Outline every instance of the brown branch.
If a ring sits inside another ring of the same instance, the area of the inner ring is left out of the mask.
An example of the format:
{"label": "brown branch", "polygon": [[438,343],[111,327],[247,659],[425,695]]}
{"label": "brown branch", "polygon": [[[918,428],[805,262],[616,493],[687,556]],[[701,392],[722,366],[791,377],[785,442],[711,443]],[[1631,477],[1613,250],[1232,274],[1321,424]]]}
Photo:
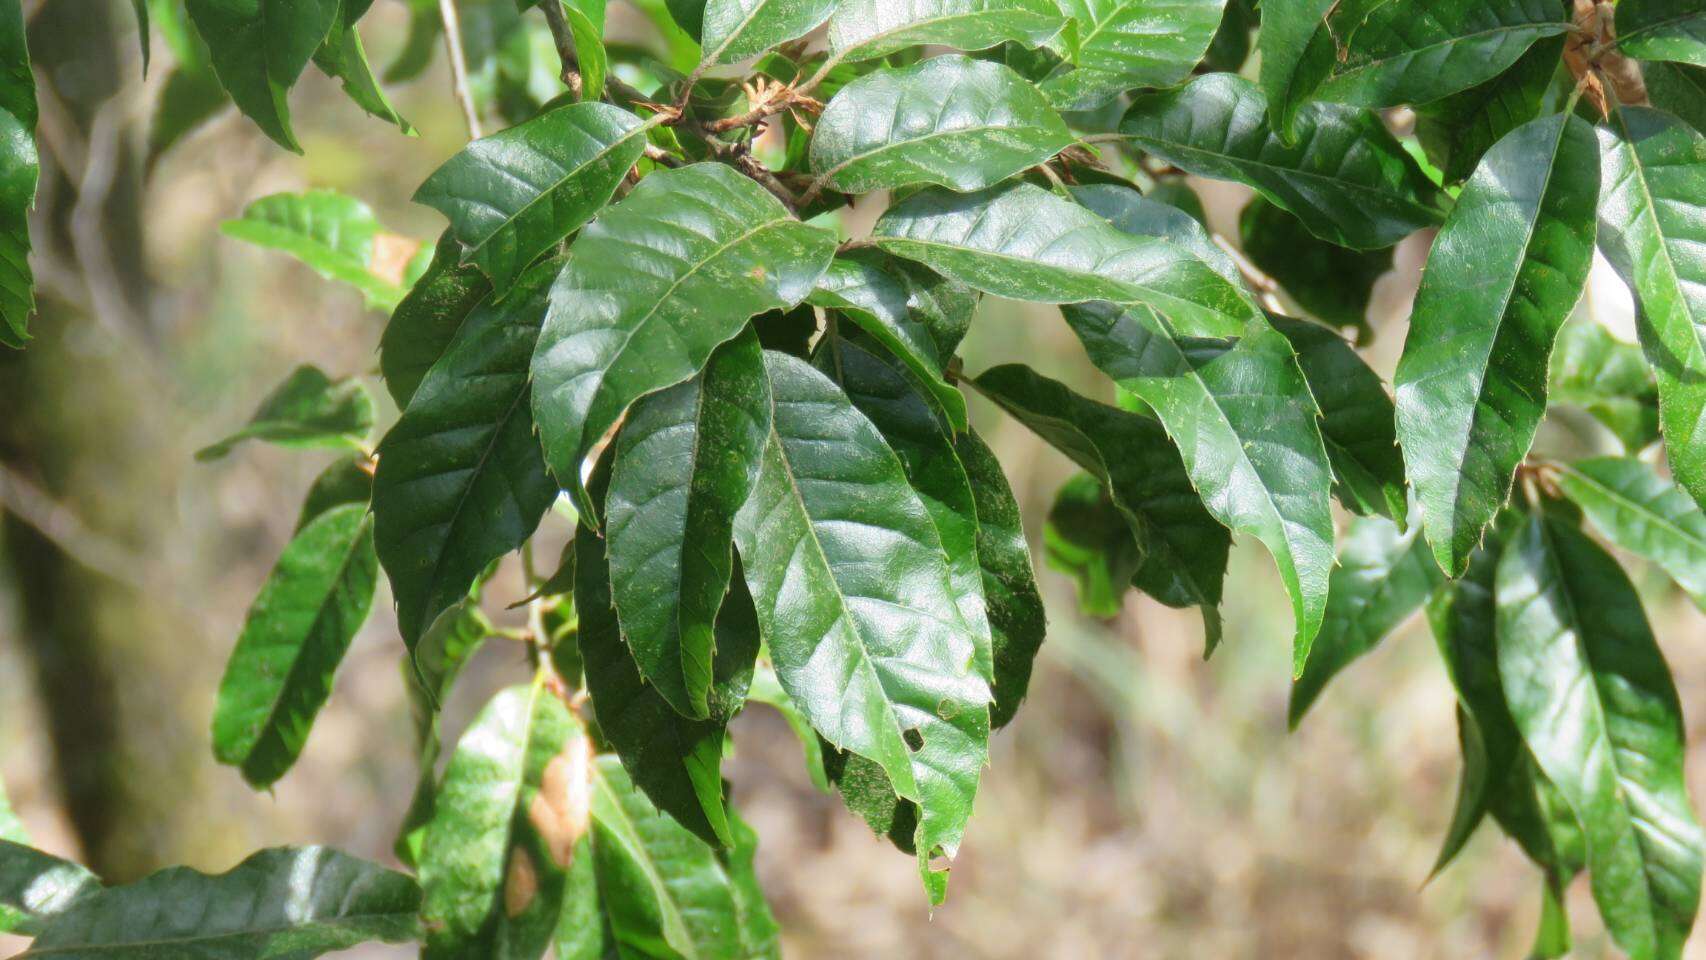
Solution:
{"label": "brown branch", "polygon": [[455,0],[439,0],[438,5],[445,36],[445,41],[452,81],[452,89],[461,109],[471,139],[479,139],[482,135],[478,111],[469,84],[467,67],[463,52],[458,17],[455,6]]}
{"label": "brown branch", "polygon": [[546,18],[560,62],[560,78],[566,87],[580,100],[583,95],[583,82],[579,71],[578,54],[575,48],[572,31],[564,18],[560,4],[561,0],[541,0],[540,5]]}

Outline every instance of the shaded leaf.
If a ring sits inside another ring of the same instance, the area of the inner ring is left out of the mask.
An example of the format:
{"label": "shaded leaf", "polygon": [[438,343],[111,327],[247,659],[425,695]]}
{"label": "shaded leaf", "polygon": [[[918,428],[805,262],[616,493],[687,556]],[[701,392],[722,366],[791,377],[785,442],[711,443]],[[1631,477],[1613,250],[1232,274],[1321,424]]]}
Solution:
{"label": "shaded leaf", "polygon": [[1567,323],[1560,333],[1550,363],[1548,397],[1551,402],[1579,406],[1614,433],[1628,452],[1637,452],[1659,438],[1659,398],[1657,384],[1640,347],[1618,341],[1597,322],[1580,320]]}
{"label": "shaded leaf", "polygon": [[355,199],[331,190],[315,190],[300,194],[282,193],[261,198],[248,205],[239,219],[222,222],[220,229],[225,235],[291,255],[324,277],[352,285],[361,292],[368,307],[390,310],[405,294],[400,271],[393,271],[392,261],[399,238],[383,233],[369,206]]}
{"label": "shaded leaf", "polygon": [[1121,232],[1134,235],[1158,237],[1185,249],[1241,290],[1246,283],[1237,265],[1226,251],[1216,244],[1199,218],[1183,208],[1141,194],[1131,187],[1115,184],[1094,184],[1069,188],[1072,198],[1108,221]]}
{"label": "shaded leaf", "polygon": [[1049,567],[1073,579],[1081,609],[1087,616],[1115,618],[1123,608],[1123,597],[1144,561],[1144,550],[1121,519],[1120,511],[1098,478],[1085,472],[1072,476],[1057,492],[1044,529],[1045,560]]}
{"label": "shaded leaf", "polygon": [[1312,45],[1330,13],[1339,6],[1339,0],[1264,0],[1260,5],[1261,27],[1257,35],[1257,48],[1260,55],[1259,72],[1260,89],[1265,98],[1264,109],[1272,126],[1284,143],[1295,143],[1294,126],[1297,113],[1318,81],[1305,66]]}
{"label": "shaded leaf", "polygon": [[401,862],[417,870],[427,829],[435,814],[438,784],[436,774],[442,746],[439,710],[464,666],[497,630],[479,608],[477,596],[472,595],[440,616],[417,645],[414,656],[404,662],[402,672],[416,732],[419,770],[415,789],[392,849]]}
{"label": "shaded leaf", "polygon": [[399,408],[406,408],[423,377],[440,358],[470,314],[492,295],[491,284],[476,266],[459,263],[461,248],[450,230],[439,238],[427,269],[394,309],[379,346],[379,368],[389,391]]}
{"label": "shaded leaf", "polygon": [[1644,60],[1674,61],[1706,66],[1706,3],[1701,0],[1624,0],[1616,8],[1616,22],[1619,48],[1625,55]]}
{"label": "shaded leaf", "polygon": [[1549,94],[1559,88],[1560,60],[1566,38],[1561,36],[1538,41],[1509,69],[1490,80],[1417,109],[1416,137],[1440,169],[1447,183],[1463,181],[1471,175],[1488,149],[1512,130],[1538,116]]}
{"label": "shaded leaf", "polygon": [[243,440],[256,439],[291,448],[361,448],[374,423],[373,401],[364,384],[356,378],[329,379],[323,371],[311,365],[301,365],[266,396],[245,426],[222,440],[195,452],[196,459],[203,462],[221,459]]}
{"label": "shaded leaf", "polygon": [[100,891],[100,880],[83,867],[26,845],[21,838],[0,837],[0,931],[25,936],[36,936],[49,924],[84,899]]}
{"label": "shaded leaf", "polygon": [[1556,478],[1559,488],[1579,507],[1595,529],[1615,546],[1659,564],[1697,604],[1706,610],[1706,514],[1684,493],[1639,459],[1602,457],[1560,465]]}
{"label": "shaded leaf", "polygon": [[909,0],[898,4],[888,0],[841,0],[829,20],[827,29],[831,55],[850,62],[887,56],[913,46],[936,45],[967,51],[981,50],[1007,41],[1030,47],[1040,46],[1059,33],[1065,21],[1052,0]]}
{"label": "shaded leaf", "polygon": [[1654,62],[1643,65],[1644,82],[1652,105],[1683,120],[1697,131],[1706,133],[1706,67],[1664,62]]}
{"label": "shaded leaf", "polygon": [[1393,249],[1363,251],[1347,249],[1314,236],[1299,218],[1259,195],[1246,206],[1240,218],[1240,246],[1250,262],[1280,285],[1288,297],[1309,314],[1334,327],[1357,329],[1359,342],[1369,334],[1368,311],[1376,281],[1393,268]]}
{"label": "shaded leaf", "polygon": [[305,496],[293,533],[299,533],[311,521],[333,508],[348,504],[366,504],[371,500],[372,480],[371,465],[365,457],[351,459],[340,459],[329,466],[316,477]]}

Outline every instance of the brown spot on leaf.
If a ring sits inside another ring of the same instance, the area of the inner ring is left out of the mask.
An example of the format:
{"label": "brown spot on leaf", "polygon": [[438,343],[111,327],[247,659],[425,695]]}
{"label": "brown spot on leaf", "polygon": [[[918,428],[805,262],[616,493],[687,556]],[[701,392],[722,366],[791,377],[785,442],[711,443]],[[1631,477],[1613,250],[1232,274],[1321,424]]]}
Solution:
{"label": "brown spot on leaf", "polygon": [[590,776],[591,748],[586,736],[576,735],[570,739],[561,752],[548,762],[543,773],[541,785],[529,808],[529,820],[542,839],[553,861],[560,867],[568,867],[577,844],[588,828],[591,787]]}
{"label": "brown spot on leaf", "polygon": [[536,897],[538,890],[538,876],[531,857],[523,847],[517,846],[512,850],[504,888],[504,903],[506,916],[513,919],[526,911]]}

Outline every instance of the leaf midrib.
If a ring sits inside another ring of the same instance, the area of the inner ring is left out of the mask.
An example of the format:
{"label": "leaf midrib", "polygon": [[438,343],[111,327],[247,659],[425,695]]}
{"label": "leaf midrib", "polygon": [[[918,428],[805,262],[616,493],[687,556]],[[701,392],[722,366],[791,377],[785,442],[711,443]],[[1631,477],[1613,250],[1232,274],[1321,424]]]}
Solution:
{"label": "leaf midrib", "polygon": [[1501,25],[1494,28],[1456,36],[1378,59],[1372,59],[1349,69],[1336,73],[1322,84],[1320,88],[1323,92],[1335,84],[1359,78],[1365,74],[1406,58],[1415,58],[1431,51],[1496,37],[1502,34],[1529,31],[1551,31],[1546,35],[1555,35],[1571,28],[1569,24],[1561,21],[1551,22],[1531,22]]}
{"label": "leaf midrib", "polygon": [[[953,136],[982,134],[991,131],[1035,132],[1046,137],[1052,133],[1044,127],[1027,121],[1021,124],[1001,124],[985,122],[970,126],[946,130],[937,130],[918,137],[896,141],[887,141],[863,153],[851,156],[818,175],[828,182],[848,166],[865,161],[884,153]],[[1068,135],[1063,146],[1071,146],[1072,138]],[[938,180],[929,181],[944,186],[953,186]]]}
{"label": "leaf midrib", "polygon": [[1021,9],[999,10],[984,9],[979,11],[959,12],[908,21],[898,26],[863,38],[853,45],[838,51],[832,49],[831,53],[837,55],[843,60],[848,60],[898,34],[959,20],[976,21],[982,18],[1004,15],[1019,15],[1041,19],[1042,15]]}
{"label": "leaf midrib", "polygon": [[610,809],[622,827],[618,837],[634,861],[639,863],[661,904],[670,913],[664,924],[666,928],[665,939],[669,942],[669,928],[671,919],[681,942],[669,944],[681,951],[686,960],[698,960],[697,945],[687,924],[682,906],[675,899],[674,892],[664,880],[643,844],[629,844],[629,837],[639,842],[640,834],[615,792],[595,766],[594,779],[597,788],[604,793]]}
{"label": "leaf midrib", "polygon": [[1564,464],[1562,469],[1573,478],[1593,488],[1606,498],[1624,505],[1628,509],[1645,517],[1651,522],[1663,527],[1701,553],[1706,555],[1706,542],[1678,525],[1669,518],[1649,508],[1646,503],[1633,499],[1619,490],[1601,482],[1596,478],[1577,469],[1572,464]]}

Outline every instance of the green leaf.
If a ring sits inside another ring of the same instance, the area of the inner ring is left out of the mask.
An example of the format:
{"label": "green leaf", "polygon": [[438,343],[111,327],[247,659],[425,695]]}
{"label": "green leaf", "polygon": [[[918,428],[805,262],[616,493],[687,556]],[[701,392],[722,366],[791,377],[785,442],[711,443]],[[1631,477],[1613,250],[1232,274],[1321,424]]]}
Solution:
{"label": "green leaf", "polygon": [[1487,153],[1434,242],[1395,379],[1398,435],[1427,535],[1442,569],[1454,576],[1462,573],[1484,530],[1509,498],[1516,468],[1528,452],[1544,411],[1549,359],[1556,336],[1581,295],[1592,260],[1595,227],[1593,211],[1599,188],[1599,160],[1591,126],[1576,117],[1560,114],[1530,122],[1505,137]]}
{"label": "green leaf", "polygon": [[592,847],[592,835],[590,830],[577,847],[570,863],[557,928],[552,945],[554,960],[613,960],[619,956],[613,932],[606,917],[597,884],[595,857]]}
{"label": "green leaf", "polygon": [[1513,65],[1536,41],[1563,33],[1571,27],[1563,4],[1554,0],[1387,0],[1373,5],[1371,11],[1340,41],[1330,76],[1313,92],[1320,99],[1373,108],[1428,103],[1488,81]]}
{"label": "green leaf", "polygon": [[314,519],[287,545],[252,606],[222,679],[212,722],[215,755],[221,763],[238,767],[251,786],[268,787],[293,766],[318,712],[330,694],[334,674],[350,642],[369,612],[378,573],[371,520],[365,503],[338,506]]}
{"label": "green leaf", "polygon": [[991,727],[997,729],[1011,721],[1027,691],[1033,665],[1046,633],[1046,614],[1036,579],[1020,510],[997,455],[973,429],[955,437],[955,448],[971,486],[977,522],[976,550],[981,569],[987,616],[993,639],[993,703],[990,708]]}
{"label": "green leaf", "polygon": [[1066,34],[1068,55],[1075,68],[1046,79],[1041,88],[1053,103],[1064,109],[1085,110],[1101,106],[1120,93],[1137,87],[1170,87],[1185,79],[1205,55],[1220,26],[1227,0],[1057,0],[1061,10],[1071,18],[1077,30]]}
{"label": "green leaf", "polygon": [[1183,248],[1211,267],[1240,291],[1246,287],[1241,271],[1226,250],[1217,245],[1199,219],[1186,210],[1163,201],[1144,196],[1131,187],[1117,184],[1094,184],[1068,188],[1072,198],[1108,221],[1119,231],[1128,234],[1161,238]]}
{"label": "green leaf", "polygon": [[163,948],[180,957],[269,957],[310,958],[368,941],[405,942],[419,938],[421,891],[413,879],[325,847],[282,847],[260,850],[226,873],[211,876],[186,867],[169,867],[128,885],[102,889],[79,898],[67,910],[52,919],[24,956],[84,960],[117,956],[159,956]]}
{"label": "green leaf", "polygon": [[416,136],[415,128],[397,113],[374,76],[355,23],[367,8],[367,4],[344,0],[342,15],[334,20],[328,35],[313,57],[315,65],[327,75],[341,81],[344,92],[368,114],[395,125],[406,135]]}
{"label": "green leaf", "polygon": [[1210,515],[1197,495],[1178,452],[1157,420],[1091,401],[1019,364],[994,367],[971,381],[980,392],[1102,482],[1142,551],[1143,561],[1131,582],[1169,607],[1201,606],[1210,650],[1219,642],[1221,627],[1218,609],[1230,542],[1228,531]]}
{"label": "green leaf", "polygon": [[1287,721],[1294,729],[1334,676],[1372,649],[1420,608],[1444,581],[1416,527],[1402,533],[1390,520],[1370,517],[1353,522],[1340,547],[1338,564],[1331,573],[1328,605],[1322,628],[1302,673],[1292,686]]}
{"label": "green leaf", "polygon": [[181,62],[168,75],[162,88],[149,126],[147,164],[151,168],[165,152],[217,115],[230,104],[230,99],[209,66]]}
{"label": "green leaf", "polygon": [[372,466],[366,457],[338,459],[319,474],[309,488],[299,512],[293,534],[299,533],[312,521],[333,508],[349,504],[367,505],[371,499],[372,481]]}
{"label": "green leaf", "polygon": [[709,0],[704,5],[701,41],[704,65],[733,63],[752,57],[780,44],[803,36],[822,24],[836,8],[836,0]]}
{"label": "green leaf", "polygon": [[406,293],[398,277],[384,275],[380,255],[388,251],[379,241],[382,230],[368,205],[332,190],[315,190],[300,194],[280,193],[258,199],[246,207],[241,218],[221,223],[222,234],[291,255],[324,277],[352,285],[361,291],[367,306],[390,311]]}
{"label": "green leaf", "polygon": [[222,459],[241,441],[252,439],[274,443],[289,448],[311,449],[328,447],[361,449],[374,423],[373,401],[365,385],[357,378],[332,379],[312,364],[298,367],[266,397],[244,427],[218,442],[195,452],[196,460],[206,462]]}
{"label": "green leaf", "polygon": [[379,342],[379,369],[397,406],[405,409],[424,376],[440,358],[470,314],[492,295],[492,286],[477,266],[460,263],[461,247],[449,230],[439,239],[427,269],[397,305]]}
{"label": "green leaf", "polygon": [[1134,101],[1119,129],[1142,149],[1196,175],[1245,183],[1304,222],[1309,231],[1329,242],[1359,250],[1389,247],[1409,234],[1439,221],[1437,189],[1373,113],[1339,105],[1311,104],[1295,117],[1296,145],[1288,146],[1268,125],[1265,99],[1251,83],[1231,74],[1213,74],[1196,79],[1180,90],[1146,95]]}
{"label": "green leaf", "polygon": [[1512,130],[1538,116],[1549,94],[1559,88],[1560,60],[1566,37],[1559,36],[1536,42],[1510,69],[1483,83],[1417,109],[1416,135],[1431,159],[1439,166],[1447,183],[1461,182],[1470,176],[1488,149]]}
{"label": "green leaf", "polygon": [[1310,94],[1317,79],[1312,77],[1305,65],[1311,50],[1328,17],[1340,5],[1340,0],[1264,0],[1260,5],[1260,29],[1257,35],[1257,47],[1259,54],[1259,85],[1265,98],[1264,109],[1272,126],[1284,143],[1295,143],[1294,126],[1297,113]]}
{"label": "green leaf", "polygon": [[633,114],[605,103],[584,102],[553,109],[526,122],[473,142],[438,168],[416,191],[413,200],[441,211],[450,221],[450,231],[462,245],[462,262],[474,264],[490,277],[498,296],[503,297],[526,266],[589,221],[610,198],[619,182],[644,153],[646,126]]}
{"label": "green leaf", "polygon": [[774,922],[758,891],[750,863],[757,840],[751,829],[736,819],[738,842],[726,859],[650,804],[614,757],[604,756],[595,761],[592,802],[594,861],[601,897],[621,955],[704,960],[754,960],[780,957]]}
{"label": "green leaf", "polygon": [[436,775],[442,744],[439,709],[464,666],[496,630],[480,609],[477,596],[472,595],[440,616],[417,645],[415,655],[404,662],[402,671],[417,735],[419,771],[415,790],[392,849],[402,863],[418,870],[427,829],[435,814],[438,784]]}
{"label": "green leaf", "polygon": [[1334,477],[1334,493],[1351,512],[1366,516],[1381,515],[1402,524],[1408,511],[1403,458],[1396,441],[1393,404],[1379,375],[1339,335],[1316,324],[1271,314],[1269,323],[1291,343],[1300,369],[1321,412],[1321,431]]}
{"label": "green leaf", "polygon": [[1301,671],[1324,614],[1333,555],[1333,528],[1328,501],[1333,478],[1318,422],[1318,410],[1288,340],[1265,323],[1252,323],[1236,342],[1180,337],[1162,316],[1147,308],[1089,304],[1065,308],[1064,314],[1099,369],[1153,408],[1179,449],[1186,468],[1208,511],[1233,531],[1253,535],[1269,547],[1291,599],[1295,621],[1293,672]]}
{"label": "green leaf", "polygon": [[33,75],[26,45],[25,28],[21,4],[8,3],[0,12],[0,344],[20,349],[30,339],[26,323],[34,309],[33,278],[27,259],[31,248],[27,215],[34,203],[40,164],[34,137],[37,113]]}
{"label": "green leaf", "polygon": [[1368,310],[1376,282],[1393,268],[1393,249],[1366,251],[1352,250],[1324,241],[1312,234],[1299,218],[1259,195],[1246,206],[1239,220],[1241,248],[1252,264],[1280,284],[1287,296],[1310,315],[1336,328],[1355,328],[1363,340],[1369,332]]}
{"label": "green leaf", "polygon": [[1565,325],[1554,348],[1550,366],[1548,394],[1549,401],[1581,407],[1615,434],[1628,452],[1638,452],[1659,438],[1659,396],[1655,378],[1640,347],[1618,341],[1599,323],[1589,320],[1576,320]]}
{"label": "green leaf", "polygon": [[1671,61],[1706,66],[1706,3],[1701,0],[1624,0],[1615,8],[1619,50],[1628,56],[1644,60]]}
{"label": "green leaf", "polygon": [[1060,487],[1050,508],[1044,530],[1045,561],[1050,568],[1073,579],[1082,612],[1090,617],[1113,618],[1121,613],[1125,593],[1144,562],[1144,550],[1122,519],[1120,511],[1100,480],[1089,473],[1077,473]]}
{"label": "green leaf", "polygon": [[917,377],[957,431],[965,429],[968,423],[964,396],[944,379],[946,353],[940,352],[928,312],[909,273],[909,265],[876,251],[854,251],[835,257],[807,301],[812,304],[839,311],[901,361]]}
{"label": "green leaf", "polygon": [[185,0],[188,15],[210,50],[213,68],[240,110],[254,121],[272,140],[290,151],[301,152],[291,127],[287,96],[312,57],[329,35],[340,14],[341,0]]}
{"label": "green leaf", "polygon": [[1600,247],[1633,291],[1641,308],[1637,318],[1642,345],[1658,381],[1661,425],[1672,472],[1697,503],[1706,503],[1706,251],[1700,247],[1706,224],[1706,136],[1661,111],[1625,107],[1613,113],[1608,126],[1599,128],[1603,175],[1600,211]]}
{"label": "green leaf", "polygon": [[826,776],[823,743],[803,714],[781,686],[773,666],[766,661],[760,660],[755,671],[749,693],[749,701],[767,704],[778,712],[801,744],[808,776],[818,789],[828,792],[832,788]]}
{"label": "green leaf", "polygon": [[427,929],[425,957],[535,958],[542,954],[556,927],[570,859],[587,826],[590,784],[590,745],[562,701],[546,687],[542,675],[530,685],[504,689],[487,704],[461,738],[445,772],[425,839],[419,873],[424,893],[421,914]]}
{"label": "green leaf", "polygon": [[981,50],[1008,41],[1035,48],[1053,39],[1066,22],[1052,0],[915,0],[899,4],[881,0],[842,0],[829,19],[827,30],[831,55],[847,62],[874,59],[920,45],[943,46],[962,51]]}
{"label": "green leaf", "polygon": [[1606,926],[1619,946],[1634,958],[1678,957],[1699,903],[1704,836],[1689,803],[1683,776],[1684,731],[1677,693],[1634,589],[1614,560],[1584,535],[1553,518],[1532,517],[1501,559],[1497,570],[1498,658],[1503,685],[1514,719],[1542,769],[1566,799],[1584,829],[1594,894]]}
{"label": "green leaf", "polygon": [[611,590],[622,629],[641,674],[678,713],[700,720],[709,716],[715,622],[731,577],[733,519],[752,488],[769,431],[771,406],[762,348],[749,330],[718,348],[695,378],[637,401],[617,437],[610,486],[605,502]]}
{"label": "green leaf", "polygon": [[463,598],[474,580],[489,563],[516,548],[532,533],[559,490],[546,471],[536,439],[529,400],[528,365],[545,311],[547,289],[559,264],[549,260],[530,269],[501,305],[482,300],[469,314],[437,363],[427,372],[399,420],[380,443],[373,498],[376,546],[396,597],[399,628],[410,649],[440,613]]}
{"label": "green leaf", "polygon": [[[978,669],[978,642],[955,612],[954,579],[930,513],[910,486],[894,451],[833,383],[796,358],[767,353],[776,411],[757,486],[737,518],[735,535],[763,635],[783,686],[823,737],[880,765],[898,796],[918,803],[922,811],[915,841],[921,870],[934,903],[944,896],[946,877],[932,872],[929,860],[939,854],[953,856],[968,818],[987,750],[989,677]],[[907,735],[923,742],[914,750]]]}
{"label": "green leaf", "polygon": [[1047,303],[1071,303],[1089,300],[1147,303],[1197,331],[1238,331],[1246,320],[1260,315],[1246,293],[1188,251],[1162,239],[1124,234],[1093,212],[1033,184],[1018,182],[966,195],[927,189],[887,211],[875,226],[873,238],[879,247],[895,255],[920,262],[941,274],[996,296]]}
{"label": "green leaf", "polygon": [[1642,461],[1634,458],[1602,457],[1560,465],[1555,479],[1563,493],[1579,506],[1593,527],[1615,546],[1660,565],[1699,606],[1706,610],[1706,514],[1684,493]]}
{"label": "green leaf", "polygon": [[1706,133],[1706,67],[1652,61],[1643,66],[1645,84],[1652,105],[1683,120],[1697,131]]}
{"label": "green leaf", "polygon": [[0,837],[0,931],[25,936],[36,936],[50,923],[84,899],[100,891],[100,880],[85,868],[6,837]]}
{"label": "green leaf", "polygon": [[833,234],[795,221],[774,195],[726,165],[703,163],[647,175],[630,195],[583,229],[552,289],[551,306],[533,359],[534,411],[547,459],[558,479],[581,495],[584,513],[595,519],[599,513],[586,502],[578,468],[588,451],[640,396],[691,378],[718,345],[734,337],[754,314],[794,305],[806,297],[831,260],[836,242]]}
{"label": "green leaf", "polygon": [[561,11],[569,28],[578,63],[581,85],[580,97],[583,102],[595,101],[602,97],[609,68],[609,55],[603,43],[607,0],[559,0]]}
{"label": "green leaf", "polygon": [[845,193],[862,193],[920,183],[936,184],[963,192],[990,186],[1045,161],[1075,141],[1066,124],[1033,87],[1002,64],[946,54],[897,70],[878,70],[850,82],[833,97],[814,128],[810,156],[811,168],[820,180]]}

